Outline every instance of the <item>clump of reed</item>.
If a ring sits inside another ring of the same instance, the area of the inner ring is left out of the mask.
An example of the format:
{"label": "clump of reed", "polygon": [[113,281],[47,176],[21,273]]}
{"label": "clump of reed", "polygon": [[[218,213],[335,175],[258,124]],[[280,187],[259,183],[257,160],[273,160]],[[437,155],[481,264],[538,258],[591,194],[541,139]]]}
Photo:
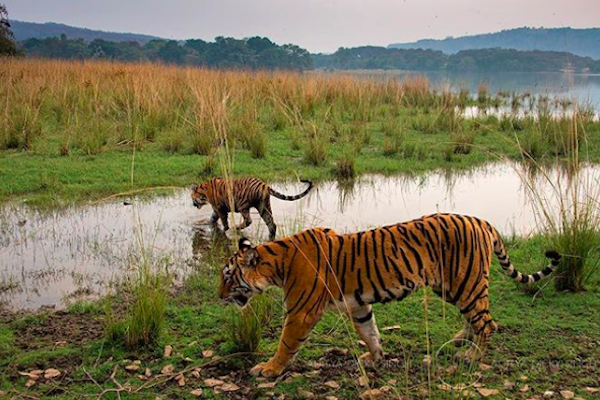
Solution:
{"label": "clump of reed", "polygon": [[308,122],[304,128],[305,138],[306,144],[304,150],[304,157],[307,162],[312,165],[317,166],[325,165],[329,157],[328,140],[328,135],[324,127],[311,122]]}
{"label": "clump of reed", "polygon": [[148,346],[156,343],[162,333],[165,319],[168,300],[168,290],[171,280],[170,276],[167,272],[168,259],[152,260],[150,254],[143,250],[130,260],[134,271],[133,276],[123,284],[122,294],[126,300],[125,312],[121,315],[115,316],[111,307],[107,306],[105,325],[105,335],[109,341],[123,343],[129,348],[136,348],[142,346]]}
{"label": "clump of reed", "polygon": [[585,132],[580,132],[580,121],[576,110],[571,118],[570,139],[566,144],[569,148],[566,152],[567,157],[560,162],[564,167],[564,173],[553,174],[546,172],[544,168],[536,163],[531,163],[530,167],[535,173],[522,174],[522,179],[528,190],[541,230],[547,239],[549,246],[563,255],[563,259],[555,274],[555,288],[559,291],[578,291],[585,290],[585,285],[600,265],[599,245],[600,241],[600,210],[598,206],[600,199],[600,184],[599,177],[593,174],[593,170],[588,169],[580,159],[580,137],[585,136]]}
{"label": "clump of reed", "polygon": [[353,151],[349,150],[345,150],[340,158],[336,162],[333,171],[334,174],[338,180],[353,180],[357,174],[355,165],[356,163],[356,157]]}
{"label": "clump of reed", "polygon": [[520,144],[521,153],[527,158],[531,160],[537,160],[543,156],[544,150],[544,145],[542,136],[540,130],[535,127],[532,129],[526,132],[521,141]]}
{"label": "clump of reed", "polygon": [[231,341],[234,345],[234,350],[244,352],[255,352],[259,347],[264,329],[269,326],[271,322],[278,314],[278,309],[281,308],[273,296],[268,293],[263,293],[262,295],[253,297],[248,305],[241,310],[231,308],[228,329]]}
{"label": "clump of reed", "polygon": [[480,82],[477,88],[477,101],[480,107],[485,109],[489,106],[490,98],[490,94],[489,89],[486,83],[484,82]]}
{"label": "clump of reed", "polygon": [[457,104],[456,104],[459,109],[464,110],[471,100],[471,96],[468,88],[464,87],[461,87],[459,91],[457,100]]}
{"label": "clump of reed", "polygon": [[172,153],[179,153],[184,148],[185,144],[185,133],[180,129],[176,129],[163,135],[160,140],[162,148],[166,151]]}
{"label": "clump of reed", "polygon": [[42,128],[40,120],[40,111],[39,107],[22,106],[5,113],[4,118],[0,119],[2,122],[0,125],[0,150],[14,149],[27,150],[32,147],[34,140],[42,136]]}
{"label": "clump of reed", "polygon": [[400,82],[400,97],[404,105],[416,107],[419,106],[428,106],[432,104],[434,100],[430,86],[429,80],[422,76],[415,76],[417,77],[405,78]]}
{"label": "clump of reed", "polygon": [[465,155],[471,153],[474,143],[475,137],[475,133],[471,131],[458,130],[451,133],[451,139],[453,143],[453,154],[461,154]]}
{"label": "clump of reed", "polygon": [[399,124],[391,122],[384,122],[382,125],[382,130],[385,137],[383,145],[383,155],[390,157],[397,155],[402,149],[403,144],[404,140],[404,134],[402,128]]}

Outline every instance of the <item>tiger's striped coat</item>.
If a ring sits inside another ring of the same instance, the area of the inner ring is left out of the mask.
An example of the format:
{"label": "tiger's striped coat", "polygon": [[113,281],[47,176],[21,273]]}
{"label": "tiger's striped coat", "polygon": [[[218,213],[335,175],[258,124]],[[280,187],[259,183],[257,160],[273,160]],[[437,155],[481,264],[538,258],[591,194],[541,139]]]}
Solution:
{"label": "tiger's striped coat", "polygon": [[502,240],[496,229],[487,222],[477,218],[454,214],[435,214],[411,221],[350,234],[340,235],[329,229],[311,229],[283,239],[252,247],[246,238],[240,241],[240,249],[230,260],[222,271],[220,298],[244,307],[252,295],[274,285],[283,288],[287,314],[278,350],[272,359],[253,368],[251,372],[255,375],[274,376],[281,374],[327,309],[342,310],[350,316],[360,337],[367,345],[370,353],[366,356],[375,362],[382,359],[383,352],[371,304],[403,299],[418,288],[429,286],[449,303],[456,305],[465,318],[465,328],[456,334],[454,338],[474,340],[465,356],[471,362],[481,357],[497,327],[490,314],[488,291],[490,267],[493,253],[497,256],[504,271],[519,282],[534,282],[551,273],[559,265],[560,255],[552,251],[545,254],[552,261],[545,269],[529,276],[519,273],[510,262]]}
{"label": "tiger's striped coat", "polygon": [[242,214],[244,221],[236,227],[241,230],[251,225],[250,208],[256,208],[269,229],[270,240],[275,238],[277,228],[273,219],[270,201],[270,195],[282,200],[291,201],[297,200],[307,195],[313,186],[312,182],[305,180],[300,181],[310,184],[308,188],[298,195],[290,196],[280,193],[274,190],[261,180],[256,178],[247,178],[228,180],[215,178],[198,185],[193,185],[191,194],[193,205],[199,209],[209,202],[214,210],[210,220],[214,226],[220,218],[225,231],[229,230],[228,213],[233,210]]}

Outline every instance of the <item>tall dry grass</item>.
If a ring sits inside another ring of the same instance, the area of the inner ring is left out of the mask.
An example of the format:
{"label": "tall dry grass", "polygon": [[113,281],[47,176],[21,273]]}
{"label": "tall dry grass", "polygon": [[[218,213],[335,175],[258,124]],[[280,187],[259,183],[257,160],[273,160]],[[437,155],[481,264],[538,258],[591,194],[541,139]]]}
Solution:
{"label": "tall dry grass", "polygon": [[82,62],[34,59],[5,59],[0,66],[0,150],[18,148],[26,150],[58,141],[58,152],[65,156],[76,150],[91,154],[122,147],[142,148],[148,143],[159,141],[168,152],[191,151],[201,154],[209,154],[222,144],[211,122],[211,116],[226,101],[228,139],[232,146],[237,145],[249,149],[254,157],[261,158],[267,154],[267,138],[261,135],[265,128],[274,129],[305,125],[305,121],[322,119],[325,113],[336,113],[341,123],[348,120],[361,126],[372,120],[376,107],[383,104],[398,106],[435,106],[437,96],[424,77],[385,80],[340,74],[327,75],[318,73],[229,71],[178,67],[144,63],[115,63],[107,61],[90,61]]}

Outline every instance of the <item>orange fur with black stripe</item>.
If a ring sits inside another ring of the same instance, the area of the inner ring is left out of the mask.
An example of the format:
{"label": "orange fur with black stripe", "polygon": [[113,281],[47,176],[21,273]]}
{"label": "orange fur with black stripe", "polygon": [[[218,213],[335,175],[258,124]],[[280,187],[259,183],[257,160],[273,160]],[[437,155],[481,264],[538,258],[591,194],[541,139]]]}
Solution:
{"label": "orange fur with black stripe", "polygon": [[406,222],[351,234],[339,235],[328,229],[311,229],[286,238],[252,247],[247,239],[240,240],[240,249],[222,270],[220,298],[244,307],[252,295],[261,292],[272,285],[283,288],[287,314],[277,353],[267,362],[258,364],[250,372],[255,375],[276,376],[281,374],[327,309],[341,310],[350,316],[362,340],[367,344],[369,352],[364,356],[374,362],[382,360],[383,352],[371,304],[403,299],[418,288],[429,286],[447,301],[456,305],[465,318],[465,328],[455,335],[455,339],[470,339],[474,342],[465,355],[470,362],[480,358],[497,326],[490,315],[488,291],[490,266],[494,252],[507,274],[520,282],[534,282],[551,273],[559,263],[560,255],[555,252],[546,252],[552,262],[543,270],[531,275],[522,275],[510,263],[502,240],[495,228],[485,221],[472,217],[453,214],[437,214]]}
{"label": "orange fur with black stripe", "polygon": [[250,209],[255,207],[268,227],[271,240],[275,238],[277,228],[272,216],[270,201],[270,195],[274,196],[282,200],[291,201],[297,200],[307,195],[313,186],[312,182],[304,180],[302,182],[308,183],[309,187],[302,193],[292,196],[285,195],[274,190],[261,180],[256,178],[247,178],[228,180],[215,178],[198,185],[193,185],[191,194],[193,205],[199,209],[207,203],[211,204],[213,211],[210,221],[214,226],[220,218],[225,231],[229,230],[228,219],[228,213],[233,210],[242,214],[244,220],[237,228],[242,230],[251,224]]}

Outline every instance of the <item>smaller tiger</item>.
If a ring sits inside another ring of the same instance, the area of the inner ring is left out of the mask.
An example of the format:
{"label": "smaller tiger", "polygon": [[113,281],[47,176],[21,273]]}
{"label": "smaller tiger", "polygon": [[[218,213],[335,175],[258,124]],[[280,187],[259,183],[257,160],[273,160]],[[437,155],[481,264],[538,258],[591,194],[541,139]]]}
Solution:
{"label": "smaller tiger", "polygon": [[[250,208],[255,207],[269,229],[270,241],[275,238],[277,228],[272,216],[270,201],[271,195],[282,200],[291,201],[297,200],[307,195],[313,187],[313,182],[306,180],[300,181],[309,185],[307,189],[298,195],[290,196],[280,193],[272,189],[262,180],[255,178],[247,178],[228,180],[214,178],[199,185],[195,184],[191,186],[193,205],[198,209],[202,208],[205,204],[210,203],[213,209],[213,213],[210,220],[214,226],[220,218],[225,231],[229,230],[228,214],[233,206],[235,212],[241,213],[244,221],[236,228],[241,230],[251,225]],[[233,199],[229,198],[231,193]]]}

